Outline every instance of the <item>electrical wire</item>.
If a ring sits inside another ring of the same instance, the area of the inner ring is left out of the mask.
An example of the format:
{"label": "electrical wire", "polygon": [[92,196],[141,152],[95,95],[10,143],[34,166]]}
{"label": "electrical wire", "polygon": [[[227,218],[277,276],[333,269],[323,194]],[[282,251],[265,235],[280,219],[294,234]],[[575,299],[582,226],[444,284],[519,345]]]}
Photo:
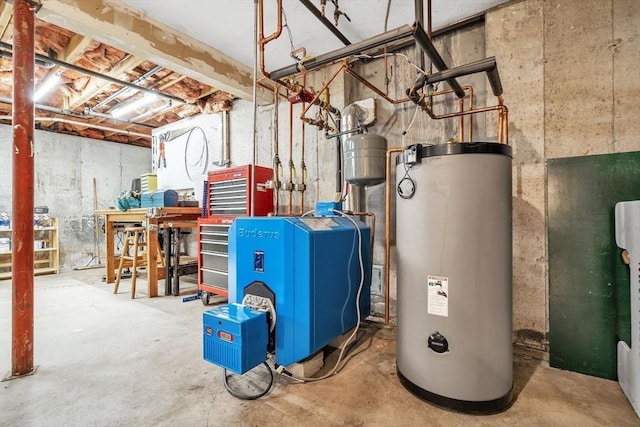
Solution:
{"label": "electrical wire", "polygon": [[[294,46],[295,46],[294,43],[292,33],[288,24],[287,17],[283,6],[281,10],[284,22],[283,28],[286,28],[288,35],[288,36],[290,43],[290,47],[292,53],[296,50]],[[300,61],[304,58],[299,58],[298,55],[292,55],[292,56],[296,61]]]}
{"label": "electrical wire", "polygon": [[409,131],[413,125],[417,116],[418,111],[420,107],[420,100],[416,105],[414,113],[412,118],[409,124],[406,129],[402,132],[401,137],[401,143],[402,147],[406,147],[405,142],[405,136]]}
{"label": "electrical wire", "polygon": [[229,385],[228,380],[228,376],[227,369],[223,369],[223,382],[226,390],[233,396],[239,399],[246,400],[255,400],[267,394],[273,385],[274,379],[273,371],[266,361],[261,364],[267,368],[269,375],[269,382],[268,387],[264,390],[254,395],[249,395],[243,394],[235,390]]}
{"label": "electrical wire", "polygon": [[417,70],[420,74],[428,75],[428,73],[423,70],[417,65],[410,60],[407,56],[401,53],[385,53],[377,55],[373,55],[361,54],[354,55],[351,57],[362,59],[377,59],[382,58],[386,56],[399,56],[406,60],[409,65]]}
{"label": "electrical wire", "polygon": [[[202,175],[206,173],[209,159],[209,150],[207,138],[205,131],[200,127],[196,126],[189,131],[185,145],[184,154],[184,159],[185,171],[189,180],[193,180],[189,169],[202,165],[202,171],[195,171]],[[193,133],[197,128],[200,132],[204,140],[204,143],[198,158],[195,162],[189,162],[188,159],[189,144]]]}
{"label": "electrical wire", "polygon": [[353,224],[358,237],[358,255],[360,267],[360,281],[358,291],[355,298],[357,319],[356,325],[353,331],[347,340],[343,344],[336,363],[330,372],[320,377],[310,377],[312,378],[297,376],[283,369],[285,368],[281,366],[276,367],[276,372],[300,381],[306,382],[310,382],[323,380],[332,376],[339,372],[341,363],[347,348],[359,330],[361,323],[361,319],[360,300],[365,280],[365,274],[362,250],[362,233],[356,222],[349,216],[342,211],[332,210],[335,213],[347,219]]}

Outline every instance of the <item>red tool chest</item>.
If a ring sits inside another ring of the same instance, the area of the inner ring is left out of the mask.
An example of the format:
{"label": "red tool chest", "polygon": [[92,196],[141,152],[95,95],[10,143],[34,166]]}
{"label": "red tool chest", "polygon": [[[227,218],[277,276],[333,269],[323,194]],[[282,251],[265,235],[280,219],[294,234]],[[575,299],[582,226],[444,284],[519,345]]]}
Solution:
{"label": "red tool chest", "polygon": [[[241,216],[248,216],[252,214],[251,210],[252,194],[255,202],[255,216],[265,216],[273,211],[273,189],[266,189],[266,182],[272,178],[273,174],[272,169],[258,166],[247,165],[233,168],[215,170],[208,173],[207,217],[222,215]],[[251,188],[252,174],[255,173],[255,186]]]}
{"label": "red tool chest", "polygon": [[[198,288],[202,293],[203,304],[208,305],[210,294],[228,296],[228,239],[229,229],[235,217],[251,215],[251,194],[255,195],[255,216],[265,216],[273,211],[273,190],[266,188],[266,182],[272,178],[272,169],[258,166],[247,165],[233,168],[209,171],[206,185],[203,211],[204,217],[198,219]],[[255,186],[251,188],[251,174],[255,172]]]}

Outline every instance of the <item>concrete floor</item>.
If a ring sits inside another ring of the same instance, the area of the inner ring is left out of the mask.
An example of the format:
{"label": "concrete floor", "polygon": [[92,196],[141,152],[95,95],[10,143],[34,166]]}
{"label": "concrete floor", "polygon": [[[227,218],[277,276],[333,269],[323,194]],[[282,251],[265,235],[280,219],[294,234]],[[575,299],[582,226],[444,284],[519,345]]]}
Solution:
{"label": "concrete floor", "polygon": [[[102,270],[86,270],[36,278],[35,309],[35,363],[39,366],[35,375],[0,383],[0,426],[229,426],[311,425],[316,426],[408,426],[421,425],[442,426],[640,426],[640,422],[616,382],[549,368],[536,354],[516,351],[515,364],[516,401],[510,409],[497,415],[474,416],[455,413],[434,407],[414,397],[401,386],[395,374],[395,330],[368,324],[357,354],[338,375],[324,381],[306,384],[292,383],[284,378],[277,378],[273,390],[258,401],[243,401],[230,396],[222,386],[222,370],[202,360],[201,318],[204,307],[199,301],[183,303],[180,298],[169,297],[129,299],[128,281],[124,281],[119,295],[112,295],[112,286],[101,283]],[[0,371],[3,377],[10,371],[10,281],[0,281]],[[146,283],[140,279],[139,289],[144,290]],[[264,379],[257,373],[252,379],[258,381]]]}

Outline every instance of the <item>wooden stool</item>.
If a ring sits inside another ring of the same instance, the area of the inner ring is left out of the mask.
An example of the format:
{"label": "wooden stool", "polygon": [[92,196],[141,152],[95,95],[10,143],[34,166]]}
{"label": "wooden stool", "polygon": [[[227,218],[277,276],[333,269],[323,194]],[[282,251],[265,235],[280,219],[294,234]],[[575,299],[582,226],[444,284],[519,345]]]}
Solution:
{"label": "wooden stool", "polygon": [[[147,246],[147,242],[145,238],[146,234],[146,227],[130,227],[125,229],[125,238],[123,250],[121,255],[114,288],[114,294],[118,293],[119,286],[123,268],[130,265],[132,269],[131,298],[135,298],[137,271],[137,267],[142,267],[147,266],[147,254],[145,250],[138,250]],[[164,265],[164,260],[158,244],[158,260]],[[131,245],[133,248],[132,255],[129,255],[129,249]],[[125,265],[125,261],[131,262]]]}

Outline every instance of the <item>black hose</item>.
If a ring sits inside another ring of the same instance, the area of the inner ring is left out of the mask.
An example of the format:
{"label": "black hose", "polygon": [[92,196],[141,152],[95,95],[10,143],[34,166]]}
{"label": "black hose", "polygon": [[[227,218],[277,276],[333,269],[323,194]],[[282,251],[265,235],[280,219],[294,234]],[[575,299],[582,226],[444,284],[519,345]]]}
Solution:
{"label": "black hose", "polygon": [[255,400],[267,394],[271,388],[273,384],[274,380],[273,372],[271,368],[266,361],[262,363],[267,369],[269,373],[270,378],[269,383],[266,389],[255,395],[248,395],[242,394],[232,389],[228,383],[228,377],[226,368],[223,371],[223,382],[226,390],[233,396],[239,399],[246,400]]}

